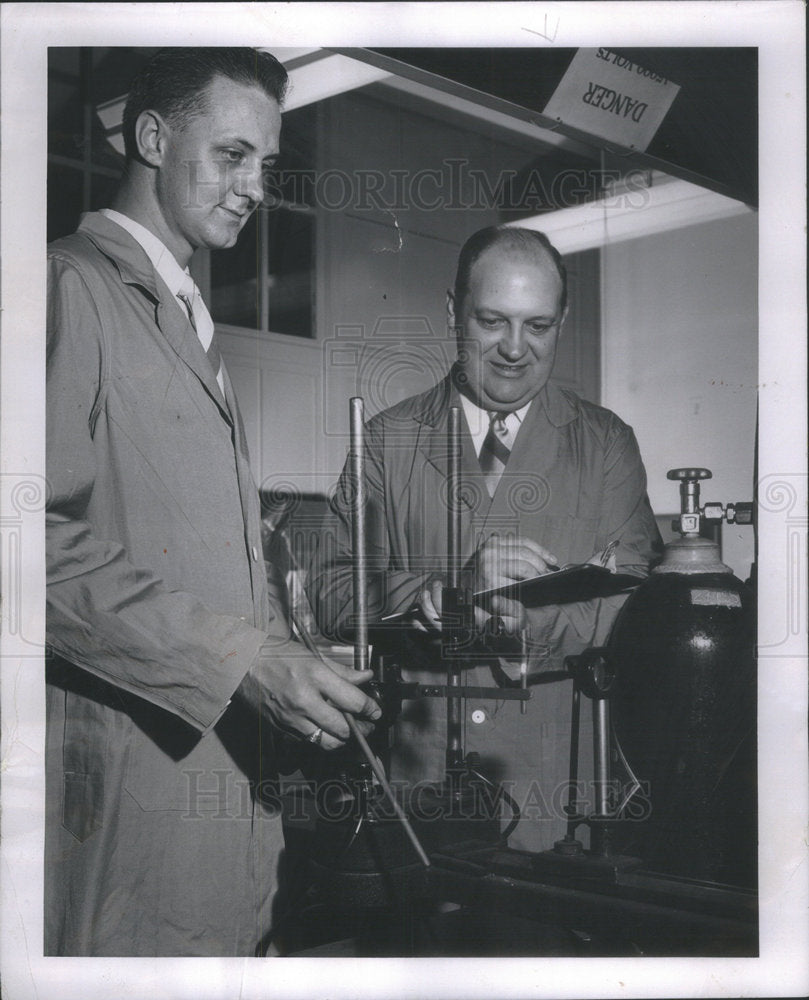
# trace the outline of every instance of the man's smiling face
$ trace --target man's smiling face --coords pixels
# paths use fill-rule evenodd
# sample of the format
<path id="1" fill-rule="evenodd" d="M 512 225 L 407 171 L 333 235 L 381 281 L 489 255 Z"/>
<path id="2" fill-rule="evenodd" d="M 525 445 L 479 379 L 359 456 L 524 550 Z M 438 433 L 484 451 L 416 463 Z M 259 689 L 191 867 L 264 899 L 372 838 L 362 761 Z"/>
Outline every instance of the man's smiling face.
<path id="1" fill-rule="evenodd" d="M 169 127 L 157 180 L 158 205 L 162 216 L 158 223 L 163 240 L 179 260 L 185 258 L 198 247 L 221 249 L 233 246 L 246 221 L 264 198 L 264 174 L 278 156 L 281 115 L 278 103 L 257 86 L 247 86 L 217 75 L 206 88 L 204 109 L 195 115 L 182 127 Z"/>
<path id="2" fill-rule="evenodd" d="M 507 412 L 521 409 L 545 386 L 553 368 L 558 338 L 564 314 L 561 308 L 562 281 L 550 255 L 509 246 L 494 246 L 482 253 L 472 267 L 467 292 L 457 304 L 451 293 L 448 298 L 449 325 L 457 327 L 460 382 L 463 391 L 483 409 Z"/>

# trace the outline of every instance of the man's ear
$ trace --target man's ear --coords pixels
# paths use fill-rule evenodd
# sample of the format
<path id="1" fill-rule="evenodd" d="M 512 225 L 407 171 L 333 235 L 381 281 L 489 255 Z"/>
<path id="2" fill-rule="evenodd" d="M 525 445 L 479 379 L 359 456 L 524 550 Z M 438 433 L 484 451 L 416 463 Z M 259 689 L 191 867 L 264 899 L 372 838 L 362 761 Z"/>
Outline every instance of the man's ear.
<path id="1" fill-rule="evenodd" d="M 147 164 L 157 167 L 161 165 L 165 154 L 168 131 L 168 126 L 160 114 L 151 110 L 146 110 L 139 115 L 135 124 L 135 137 L 138 154 Z"/>
<path id="2" fill-rule="evenodd" d="M 448 327 L 453 330 L 456 327 L 455 300 L 454 292 L 452 290 L 448 290 L 446 300 L 447 319 Z"/>
<path id="3" fill-rule="evenodd" d="M 559 329 L 559 333 L 561 334 L 562 330 L 568 314 L 568 306 L 566 305 L 558 325 Z"/>

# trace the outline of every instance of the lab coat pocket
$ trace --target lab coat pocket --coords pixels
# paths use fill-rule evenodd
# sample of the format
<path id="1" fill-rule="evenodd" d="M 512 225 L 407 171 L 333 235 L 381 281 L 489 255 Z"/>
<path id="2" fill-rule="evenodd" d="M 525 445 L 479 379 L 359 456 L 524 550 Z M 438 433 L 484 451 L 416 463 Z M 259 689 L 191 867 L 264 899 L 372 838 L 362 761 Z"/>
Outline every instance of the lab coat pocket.
<path id="1" fill-rule="evenodd" d="M 205 813 L 223 817 L 238 811 L 242 798 L 249 798 L 246 780 L 229 758 L 214 733 L 200 739 L 194 737 L 190 747 L 185 739 L 163 740 L 161 746 L 137 731 L 125 778 L 126 791 L 144 811 L 179 811 L 191 819 Z"/>

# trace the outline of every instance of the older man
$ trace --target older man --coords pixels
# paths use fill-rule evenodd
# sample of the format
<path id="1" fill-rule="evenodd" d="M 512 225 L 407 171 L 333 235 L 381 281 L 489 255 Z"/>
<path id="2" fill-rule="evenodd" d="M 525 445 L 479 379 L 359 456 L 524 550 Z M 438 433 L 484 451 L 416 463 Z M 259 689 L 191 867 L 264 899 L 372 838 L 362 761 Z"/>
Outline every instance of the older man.
<path id="1" fill-rule="evenodd" d="M 642 577 L 661 542 L 646 495 L 646 477 L 633 433 L 615 414 L 549 382 L 566 308 L 566 274 L 558 253 L 541 233 L 498 226 L 474 234 L 461 250 L 454 290 L 447 295 L 448 322 L 457 332 L 458 360 L 441 384 L 374 417 L 368 425 L 369 533 L 368 554 L 374 615 L 412 611 L 413 628 L 427 635 L 439 626 L 441 588 L 446 578 L 447 521 L 445 501 L 448 409 L 455 404 L 463 410 L 462 451 L 462 546 L 467 562 L 466 580 L 475 592 L 547 573 L 559 565 L 586 561 L 614 542 L 617 569 Z M 466 750 L 480 752 L 483 769 L 505 787 L 521 808 L 523 818 L 510 842 L 528 849 L 547 849 L 563 832 L 570 721 L 571 682 L 560 680 L 535 687 L 525 716 L 513 701 L 468 699 L 463 722 Z M 525 629 L 531 683 L 562 667 L 564 656 L 604 640 L 623 598 L 606 598 L 537 609 L 501 599 L 493 607 L 511 632 Z M 345 475 L 329 515 L 308 586 L 321 627 L 335 635 L 350 615 L 350 536 L 341 495 L 349 486 Z M 409 782 L 441 779 L 444 766 L 445 712 L 437 699 L 408 702 L 396 728 L 391 775 Z M 515 664 L 495 660 L 495 669 L 478 665 L 463 675 L 470 686 L 516 681 Z M 411 671 L 408 679 L 436 680 L 423 670 Z M 478 624 L 487 617 L 477 608 Z"/>
<path id="2" fill-rule="evenodd" d="M 85 215 L 77 232 L 49 248 L 47 593 L 48 703 L 45 953 L 69 955 L 250 955 L 268 929 L 283 843 L 280 818 L 271 791 L 274 731 L 283 730 L 335 749 L 350 735 L 343 711 L 373 719 L 379 709 L 355 687 L 366 676 L 322 663 L 291 642 L 282 613 L 268 599 L 262 558 L 259 502 L 248 464 L 245 436 L 226 366 L 218 354 L 213 324 L 186 267 L 195 248 L 229 248 L 263 197 L 263 173 L 277 157 L 286 72 L 272 56 L 248 49 L 175 49 L 154 56 L 132 87 L 125 112 L 126 170 L 113 210 Z"/>

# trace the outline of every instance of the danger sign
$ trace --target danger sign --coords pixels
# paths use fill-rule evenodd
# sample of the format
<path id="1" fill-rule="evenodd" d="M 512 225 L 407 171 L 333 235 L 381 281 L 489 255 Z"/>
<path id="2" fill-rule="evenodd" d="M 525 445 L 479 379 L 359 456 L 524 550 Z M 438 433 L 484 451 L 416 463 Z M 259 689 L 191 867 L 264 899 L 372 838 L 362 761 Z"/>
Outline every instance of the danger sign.
<path id="1" fill-rule="evenodd" d="M 629 59 L 604 48 L 594 49 L 579 49 L 543 112 L 547 116 L 595 136 L 628 148 L 645 151 L 680 89 L 678 85 Z"/>

